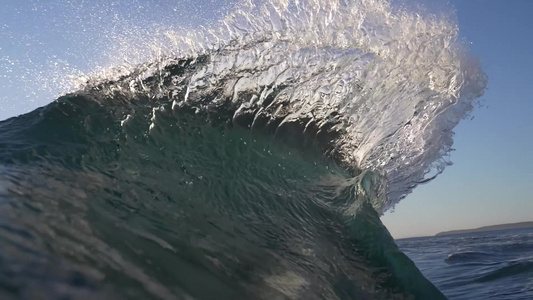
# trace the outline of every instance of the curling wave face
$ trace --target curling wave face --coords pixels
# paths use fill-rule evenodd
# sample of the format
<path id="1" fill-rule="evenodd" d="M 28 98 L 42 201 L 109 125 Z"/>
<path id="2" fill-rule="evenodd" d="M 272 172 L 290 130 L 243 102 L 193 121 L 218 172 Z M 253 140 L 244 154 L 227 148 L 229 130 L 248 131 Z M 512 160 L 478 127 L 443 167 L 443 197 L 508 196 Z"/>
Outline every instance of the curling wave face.
<path id="1" fill-rule="evenodd" d="M 226 17 L 220 27 L 190 33 L 186 36 L 166 32 L 167 46 L 159 52 L 156 61 L 125 70 L 105 73 L 105 77 L 93 76 L 83 85 L 85 89 L 100 89 L 103 93 L 121 95 L 133 99 L 137 97 L 165 98 L 174 108 L 187 107 L 208 112 L 223 108 L 232 114 L 232 122 L 253 129 L 268 123 L 272 131 L 287 125 L 321 141 L 324 153 L 336 159 L 346 167 L 370 170 L 380 173 L 388 180 L 387 195 L 373 205 L 380 213 L 393 206 L 419 183 L 432 179 L 450 164 L 447 155 L 451 149 L 453 129 L 472 109 L 473 101 L 483 93 L 487 80 L 475 60 L 468 56 L 457 41 L 456 23 L 434 16 L 423 17 L 393 8 L 385 1 L 279 1 L 266 3 L 247 3 Z M 184 75 L 171 71 L 184 63 L 194 65 Z M 164 106 L 154 108 L 154 127 L 157 122 L 157 110 Z"/>

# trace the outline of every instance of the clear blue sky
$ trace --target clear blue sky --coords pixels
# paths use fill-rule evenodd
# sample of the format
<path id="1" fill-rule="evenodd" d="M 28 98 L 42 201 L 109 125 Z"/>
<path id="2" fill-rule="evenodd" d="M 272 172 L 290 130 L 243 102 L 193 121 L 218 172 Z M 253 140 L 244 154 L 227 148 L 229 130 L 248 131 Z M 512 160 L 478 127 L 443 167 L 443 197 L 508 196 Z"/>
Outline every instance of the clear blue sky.
<path id="1" fill-rule="evenodd" d="M 115 65 L 123 62 L 114 62 L 112 47 L 116 46 L 116 36 L 121 35 L 141 44 L 145 39 L 149 41 L 157 26 L 161 25 L 185 28 L 195 28 L 211 20 L 223 17 L 233 6 L 230 0 L 197 0 L 193 1 L 173 0 L 59 0 L 55 1 L 41 0 L 0 0 L 0 120 L 27 112 L 50 102 L 59 93 L 65 91 L 65 85 L 69 83 L 68 77 L 90 72 L 97 67 Z M 149 48 L 139 44 L 138 50 Z M 135 51 L 129 47 L 126 51 Z"/>
<path id="2" fill-rule="evenodd" d="M 476 227 L 507 222 L 533 221 L 533 193 L 528 189 L 533 183 L 533 103 L 530 90 L 533 80 L 533 35 L 530 30 L 533 26 L 533 1 L 523 0 L 455 0 L 445 4 L 436 0 L 423 0 L 430 10 L 456 10 L 461 36 L 471 42 L 471 53 L 478 57 L 489 78 L 489 88 L 482 99 L 483 108 L 474 111 L 475 120 L 465 120 L 456 129 L 454 152 L 451 157 L 454 164 L 435 180 L 418 188 L 397 206 L 394 213 L 387 213 L 382 219 L 395 238 L 428 235 L 445 230 Z M 232 5 L 226 5 L 227 0 L 182 1 L 178 0 L 133 0 L 129 1 L 87 0 L 58 1 L 32 0 L 3 0 L 0 4 L 0 120 L 20 114 L 46 104 L 61 90 L 66 75 L 89 71 L 97 65 L 106 63 L 109 58 L 102 55 L 109 45 L 106 34 L 127 29 L 133 24 L 140 28 L 149 28 L 159 23 L 195 27 L 216 15 L 220 17 Z M 132 21 L 123 28 L 112 20 L 117 13 Z M 43 90 L 43 83 L 50 86 Z"/>

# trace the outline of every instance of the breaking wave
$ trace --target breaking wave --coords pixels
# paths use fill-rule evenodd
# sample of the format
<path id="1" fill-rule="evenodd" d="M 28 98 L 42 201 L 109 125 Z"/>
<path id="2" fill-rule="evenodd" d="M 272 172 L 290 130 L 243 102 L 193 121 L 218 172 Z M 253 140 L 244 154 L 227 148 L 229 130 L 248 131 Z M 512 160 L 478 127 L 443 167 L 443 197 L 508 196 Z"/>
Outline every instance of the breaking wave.
<path id="1" fill-rule="evenodd" d="M 278 0 L 267 3 L 244 2 L 215 26 L 185 33 L 167 30 L 157 36 L 146 62 L 119 66 L 79 78 L 80 88 L 31 113 L 0 122 L 0 242 L 6 251 L 0 255 L 4 277 L 0 277 L 2 292 L 18 299 L 31 299 L 33 291 L 48 291 L 51 299 L 56 296 L 119 298 L 208 299 L 216 295 L 222 299 L 250 298 L 269 299 L 301 298 L 360 299 L 445 298 L 397 247 L 378 217 L 418 186 L 440 174 L 449 163 L 454 126 L 472 111 L 474 102 L 485 90 L 486 76 L 457 40 L 457 24 L 443 17 L 427 16 L 395 8 L 385 1 Z M 128 47 L 118 47 L 118 53 L 127 56 Z"/>

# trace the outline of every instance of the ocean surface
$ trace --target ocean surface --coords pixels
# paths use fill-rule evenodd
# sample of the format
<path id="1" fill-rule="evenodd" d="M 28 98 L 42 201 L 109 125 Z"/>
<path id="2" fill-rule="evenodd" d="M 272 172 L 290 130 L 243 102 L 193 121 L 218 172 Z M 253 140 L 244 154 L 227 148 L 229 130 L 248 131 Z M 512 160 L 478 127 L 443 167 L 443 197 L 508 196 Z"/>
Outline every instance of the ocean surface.
<path id="1" fill-rule="evenodd" d="M 448 299 L 487 299 L 518 300 L 533 299 L 533 228 L 529 228 L 442 236 L 402 239 L 396 241 L 401 250 L 411 258 L 426 277 L 438 287 Z"/>
<path id="2" fill-rule="evenodd" d="M 77 88 L 32 112 L 0 122 L 0 299 L 439 299 L 446 298 L 419 270 L 414 263 L 399 249 L 379 218 L 420 184 L 430 181 L 448 166 L 454 127 L 473 110 L 476 99 L 484 93 L 487 77 L 457 37 L 458 27 L 450 18 L 394 7 L 386 1 L 275 0 L 266 2 L 244 1 L 217 24 L 189 31 L 165 29 L 158 44 L 147 41 L 152 52 L 139 63 L 128 63 L 120 51 L 114 54 L 125 62 L 76 78 Z M 423 251 L 432 245 L 407 247 L 409 240 L 400 243 L 434 283 L 453 298 L 464 282 L 450 283 L 434 277 L 424 260 L 418 261 L 415 250 Z M 117 39 L 127 51 L 147 45 Z M 490 286 L 492 277 L 477 278 Z M 461 267 L 451 259 L 448 269 Z M 443 245 L 434 251 L 446 251 L 450 245 Z M 436 266 L 445 264 L 442 259 L 434 259 Z"/>

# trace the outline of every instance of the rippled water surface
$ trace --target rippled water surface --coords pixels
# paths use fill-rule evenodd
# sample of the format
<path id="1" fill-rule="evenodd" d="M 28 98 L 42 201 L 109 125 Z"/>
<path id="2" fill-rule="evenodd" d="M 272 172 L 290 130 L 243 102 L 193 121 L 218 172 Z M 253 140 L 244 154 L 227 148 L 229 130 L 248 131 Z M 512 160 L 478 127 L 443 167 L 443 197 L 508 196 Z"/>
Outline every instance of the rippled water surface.
<path id="1" fill-rule="evenodd" d="M 416 264 L 427 278 L 431 280 L 449 299 L 507 299 L 520 300 L 533 299 L 533 229 L 508 230 L 443 236 L 404 239 L 396 241 L 402 251 L 408 255 Z"/>

